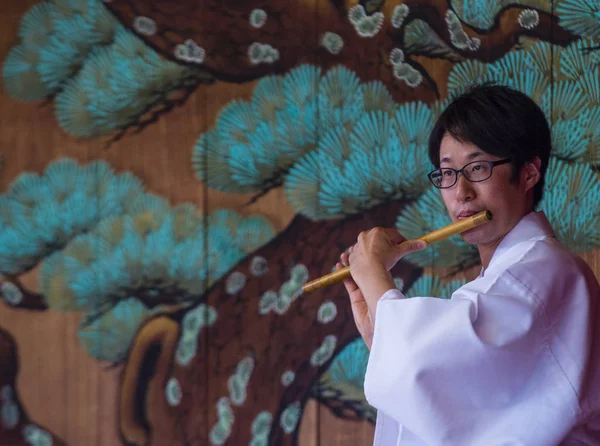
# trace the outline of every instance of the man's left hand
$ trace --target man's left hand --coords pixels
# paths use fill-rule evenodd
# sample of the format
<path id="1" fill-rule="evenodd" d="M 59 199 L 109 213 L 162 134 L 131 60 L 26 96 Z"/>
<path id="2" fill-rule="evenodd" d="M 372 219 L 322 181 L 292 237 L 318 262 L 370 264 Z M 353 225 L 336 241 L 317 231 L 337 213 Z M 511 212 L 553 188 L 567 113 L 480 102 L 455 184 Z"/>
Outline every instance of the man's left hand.
<path id="1" fill-rule="evenodd" d="M 386 291 L 396 287 L 389 272 L 398 261 L 407 254 L 421 250 L 427 246 L 425 242 L 418 240 L 408 240 L 395 229 L 377 227 L 370 230 L 361 232 L 358 237 L 357 242 L 350 250 L 349 262 L 353 279 L 361 290 L 368 305 L 371 318 L 374 322 L 377 301 Z"/>

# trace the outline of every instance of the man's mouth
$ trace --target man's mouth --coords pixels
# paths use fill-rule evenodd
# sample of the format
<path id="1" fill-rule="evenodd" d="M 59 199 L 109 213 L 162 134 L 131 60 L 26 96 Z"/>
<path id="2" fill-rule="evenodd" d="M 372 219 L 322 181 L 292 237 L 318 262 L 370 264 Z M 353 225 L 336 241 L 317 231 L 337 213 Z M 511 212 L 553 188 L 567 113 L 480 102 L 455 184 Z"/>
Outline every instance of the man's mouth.
<path id="1" fill-rule="evenodd" d="M 476 211 L 462 211 L 457 217 L 458 220 L 464 219 L 476 214 L 478 212 Z"/>

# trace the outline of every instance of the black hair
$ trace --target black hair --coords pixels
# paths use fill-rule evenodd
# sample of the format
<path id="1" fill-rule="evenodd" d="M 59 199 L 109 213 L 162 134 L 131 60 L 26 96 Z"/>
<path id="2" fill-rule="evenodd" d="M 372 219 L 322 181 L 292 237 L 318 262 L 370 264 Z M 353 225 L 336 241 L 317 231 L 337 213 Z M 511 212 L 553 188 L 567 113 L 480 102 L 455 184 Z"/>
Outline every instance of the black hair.
<path id="1" fill-rule="evenodd" d="M 542 110 L 532 99 L 523 93 L 508 87 L 491 83 L 473 86 L 452 100 L 438 118 L 429 138 L 429 158 L 436 168 L 440 168 L 440 144 L 446 132 L 459 141 L 472 144 L 489 154 L 504 158 L 511 158 L 512 170 L 511 182 L 517 182 L 522 166 L 531 161 L 537 156 L 541 159 L 540 180 L 533 188 L 533 204 L 534 210 L 542 198 L 546 172 L 552 147 L 549 124 Z"/>

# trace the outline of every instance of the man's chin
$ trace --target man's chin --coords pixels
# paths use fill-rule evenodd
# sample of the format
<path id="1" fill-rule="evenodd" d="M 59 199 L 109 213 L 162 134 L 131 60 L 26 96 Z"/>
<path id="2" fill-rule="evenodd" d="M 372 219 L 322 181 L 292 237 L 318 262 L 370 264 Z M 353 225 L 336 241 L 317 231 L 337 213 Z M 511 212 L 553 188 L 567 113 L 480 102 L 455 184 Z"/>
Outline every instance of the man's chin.
<path id="1" fill-rule="evenodd" d="M 477 245 L 483 243 L 485 238 L 484 234 L 476 228 L 474 228 L 469 230 L 462 233 L 461 234 L 462 239 L 467 243 L 473 245 Z"/>
<path id="2" fill-rule="evenodd" d="M 479 243 L 480 242 L 472 237 L 466 237 L 462 236 L 463 240 L 468 244 L 473 245 L 478 245 Z"/>

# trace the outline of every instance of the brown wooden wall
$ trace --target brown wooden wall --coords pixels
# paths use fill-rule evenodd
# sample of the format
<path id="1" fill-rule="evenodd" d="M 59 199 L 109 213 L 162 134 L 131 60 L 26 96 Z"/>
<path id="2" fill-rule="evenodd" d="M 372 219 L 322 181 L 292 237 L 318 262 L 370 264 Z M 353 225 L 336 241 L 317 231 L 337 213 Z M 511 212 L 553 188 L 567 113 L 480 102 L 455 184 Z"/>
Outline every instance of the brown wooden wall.
<path id="1" fill-rule="evenodd" d="M 240 85 L 220 83 L 197 89 L 186 104 L 161 118 L 158 123 L 147 128 L 141 134 L 128 136 L 106 148 L 106 140 L 85 141 L 69 136 L 58 126 L 53 114 L 53 104 L 19 103 L 0 90 L 0 152 L 4 157 L 4 165 L 0 172 L 0 190 L 4 190 L 17 175 L 24 171 L 41 172 L 53 159 L 71 157 L 82 162 L 104 158 L 116 171 L 130 171 L 143 180 L 149 191 L 168 199 L 171 204 L 190 202 L 207 211 L 220 208 L 236 209 L 242 216 L 259 214 L 267 217 L 277 232 L 286 227 L 294 213 L 281 188 L 275 190 L 254 204 L 246 206 L 249 197 L 209 190 L 205 192 L 190 167 L 191 150 L 199 134 L 213 125 L 220 109 L 233 99 L 250 97 L 255 82 Z M 45 427 L 72 446 L 113 446 L 121 443 L 117 426 L 119 381 L 122 366 L 113 368 L 92 358 L 82 350 L 76 336 L 80 316 L 73 313 L 22 311 L 0 304 L 0 325 L 14 336 L 18 347 L 20 368 L 16 387 L 30 419 Z M 308 404 L 301 426 L 300 445 L 305 446 L 320 444 L 367 444 L 372 441 L 373 427 L 369 422 L 342 421 L 313 401 Z M 0 60 L 4 60 L 11 47 L 15 45 L 19 22 L 23 14 L 37 1 L 5 0 L 0 6 Z M 38 289 L 36 270 L 25 277 L 25 284 L 33 290 Z"/>
<path id="2" fill-rule="evenodd" d="M 255 83 L 249 82 L 241 85 L 218 83 L 214 85 L 198 87 L 184 106 L 175 109 L 139 134 L 129 135 L 107 147 L 104 140 L 83 141 L 68 135 L 58 126 L 53 115 L 52 104 L 37 104 L 19 103 L 0 90 L 0 152 L 4 157 L 4 165 L 0 172 L 0 191 L 24 171 L 41 172 L 50 161 L 67 156 L 83 162 L 104 158 L 116 171 L 130 171 L 143 180 L 149 191 L 168 199 L 171 204 L 190 202 L 207 211 L 219 208 L 235 209 L 243 215 L 261 214 L 270 220 L 277 232 L 283 230 L 295 214 L 280 187 L 257 202 L 246 207 L 248 197 L 205 190 L 190 168 L 190 152 L 199 134 L 213 125 L 220 109 L 234 98 L 249 98 Z M 113 368 L 92 358 L 81 349 L 76 336 L 80 316 L 73 313 L 60 313 L 50 310 L 42 312 L 18 310 L 0 304 L 0 326 L 12 334 L 17 344 L 20 369 L 17 384 L 18 393 L 30 419 L 46 427 L 69 445 L 113 446 L 121 443 L 119 436 L 117 402 L 121 366 Z M 308 405 L 301 423 L 300 446 L 323 445 L 371 444 L 374 427 L 370 423 L 339 420 L 326 408 L 312 401 Z M 36 2 L 32 0 L 3 0 L 0 9 L 0 60 L 4 60 L 11 46 L 15 44 L 19 21 L 26 10 Z M 600 250 L 582 255 L 600 278 Z M 25 279 L 25 285 L 35 290 L 37 286 L 35 269 Z M 447 66 L 439 65 L 441 71 L 447 70 Z"/>

